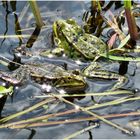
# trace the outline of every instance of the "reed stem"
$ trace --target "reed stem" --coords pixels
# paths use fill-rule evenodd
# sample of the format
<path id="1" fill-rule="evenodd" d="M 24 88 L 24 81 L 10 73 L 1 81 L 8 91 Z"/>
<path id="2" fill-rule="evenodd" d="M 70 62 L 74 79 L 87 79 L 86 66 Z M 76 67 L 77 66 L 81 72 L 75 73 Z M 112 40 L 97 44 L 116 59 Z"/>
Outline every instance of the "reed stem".
<path id="1" fill-rule="evenodd" d="M 134 16 L 131 9 L 132 5 L 131 7 L 131 0 L 124 0 L 124 4 L 126 17 L 128 25 L 130 36 L 132 40 L 137 40 L 138 38 L 138 33 L 136 24 Z"/>
<path id="2" fill-rule="evenodd" d="M 37 4 L 36 0 L 32 0 L 30 1 L 29 2 L 29 3 L 35 18 L 37 27 L 41 28 L 44 24 L 43 25 L 43 20 L 42 20 L 40 12 Z"/>

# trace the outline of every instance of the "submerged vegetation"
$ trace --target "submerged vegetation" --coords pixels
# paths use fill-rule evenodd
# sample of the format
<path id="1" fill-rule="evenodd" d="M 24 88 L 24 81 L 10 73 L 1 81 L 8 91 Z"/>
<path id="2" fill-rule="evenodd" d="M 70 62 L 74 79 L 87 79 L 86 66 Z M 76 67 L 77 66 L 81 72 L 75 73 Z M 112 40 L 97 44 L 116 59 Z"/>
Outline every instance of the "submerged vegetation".
<path id="1" fill-rule="evenodd" d="M 128 127 L 115 123 L 112 119 L 133 116 L 138 116 L 140 115 L 139 111 L 130 109 L 130 111 L 126 113 L 124 108 L 122 112 L 117 111 L 114 113 L 102 112 L 102 110 L 122 105 L 126 103 L 130 104 L 140 100 L 139 89 L 135 89 L 130 82 L 132 76 L 135 76 L 136 68 L 132 74 L 128 73 L 129 62 L 137 65 L 140 60 L 140 46 L 139 42 L 140 38 L 140 29 L 138 25 L 140 16 L 140 7 L 135 1 L 106 1 L 91 1 L 91 5 L 90 9 L 81 14 L 80 23 L 71 17 L 69 18 L 56 18 L 51 24 L 51 36 L 47 36 L 47 41 L 45 37 L 46 33 L 42 37 L 42 31 L 50 29 L 49 24 L 43 21 L 41 10 L 36 1 L 30 1 L 22 12 L 20 17 L 24 17 L 24 16 L 30 6 L 36 24 L 32 27 L 21 29 L 18 17 L 16 14 L 16 2 L 10 4 L 12 10 L 8 11 L 9 2 L 7 1 L 1 2 L 6 11 L 14 13 L 15 19 L 15 34 L 9 35 L 6 30 L 5 35 L 0 35 L 0 39 L 3 39 L 1 43 L 1 50 L 3 50 L 3 44 L 7 38 L 14 39 L 19 39 L 19 44 L 14 47 L 10 46 L 14 60 L 0 53 L 0 63 L 1 67 L 0 74 L 0 98 L 1 110 L 0 129 L 4 128 L 17 129 L 26 129 L 30 128 L 35 129 L 36 127 L 57 125 L 62 124 L 84 122 L 88 122 L 92 121 L 92 124 L 86 124 L 86 127 L 71 134 L 64 134 L 65 139 L 78 138 L 79 135 L 85 132 L 91 132 L 91 130 L 100 126 L 99 123 L 101 121 L 119 130 L 125 134 L 132 136 L 135 134 L 132 126 L 132 130 Z M 7 98 L 11 97 L 14 103 L 18 91 L 25 95 L 26 87 L 30 85 L 33 86 L 32 90 L 37 87 L 37 93 L 31 98 L 34 102 L 23 110 L 12 113 L 3 117 L 2 111 Z M 62 104 L 71 106 L 72 110 L 65 107 L 62 111 L 57 110 L 53 111 L 53 106 L 60 109 Z M 31 113 L 41 108 L 40 114 L 35 115 Z M 87 98 L 86 104 L 79 101 L 84 98 Z M 100 81 L 99 84 L 101 88 L 95 85 L 96 81 Z M 105 84 L 111 81 L 110 86 L 105 87 Z M 24 34 L 24 32 L 28 32 L 34 30 L 31 34 Z M 119 9 L 119 14 L 113 12 Z M 114 11 L 112 10 L 112 6 L 115 6 Z M 45 45 L 51 40 L 48 46 Z M 45 48 L 41 49 L 44 44 Z M 31 91 L 27 91 L 29 95 Z M 80 112 L 83 116 L 79 115 Z M 140 127 L 139 123 L 136 124 Z"/>

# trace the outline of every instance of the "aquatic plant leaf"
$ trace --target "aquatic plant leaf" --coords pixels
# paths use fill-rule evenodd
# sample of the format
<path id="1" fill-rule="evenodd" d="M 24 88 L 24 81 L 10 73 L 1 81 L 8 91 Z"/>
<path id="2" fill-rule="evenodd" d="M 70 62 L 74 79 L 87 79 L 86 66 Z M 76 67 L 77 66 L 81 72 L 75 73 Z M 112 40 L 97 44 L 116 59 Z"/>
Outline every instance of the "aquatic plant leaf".
<path id="1" fill-rule="evenodd" d="M 114 43 L 115 43 L 117 35 L 117 33 L 113 34 L 108 42 L 109 49 L 111 49 L 112 48 Z"/>
<path id="2" fill-rule="evenodd" d="M 0 86 L 0 98 L 2 98 L 4 96 L 11 95 L 13 92 L 13 86 L 8 87 L 10 88 L 3 87 L 5 86 Z"/>
<path id="3" fill-rule="evenodd" d="M 118 47 L 118 48 L 122 48 L 123 46 L 127 44 L 127 43 L 130 38 L 130 34 L 128 35 L 123 39 Z"/>
<path id="4" fill-rule="evenodd" d="M 46 110 L 50 109 L 49 108 L 49 107 L 50 106 L 46 105 L 41 106 Z"/>

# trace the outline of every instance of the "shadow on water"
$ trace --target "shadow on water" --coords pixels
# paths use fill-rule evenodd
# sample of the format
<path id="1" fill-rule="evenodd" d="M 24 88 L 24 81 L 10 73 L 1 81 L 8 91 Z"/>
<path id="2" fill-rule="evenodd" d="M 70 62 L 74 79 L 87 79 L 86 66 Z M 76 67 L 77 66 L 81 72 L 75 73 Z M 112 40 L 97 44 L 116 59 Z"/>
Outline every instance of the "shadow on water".
<path id="1" fill-rule="evenodd" d="M 40 28 L 36 27 L 33 32 L 31 36 L 29 38 L 26 44 L 18 45 L 20 46 L 16 47 L 17 48 L 12 51 L 16 54 L 18 54 L 19 53 L 24 56 L 29 56 L 33 55 L 29 52 L 31 51 L 27 52 L 27 50 L 32 48 L 34 44 L 37 40 L 41 30 Z"/>
<path id="2" fill-rule="evenodd" d="M 129 62 L 127 61 L 122 61 L 121 63 L 120 61 L 119 74 L 122 75 L 123 75 L 127 73 L 128 67 Z"/>
<path id="3" fill-rule="evenodd" d="M 5 19 L 5 29 L 6 27 L 4 34 L 4 36 L 7 34 L 8 28 L 8 16 L 10 13 L 10 11 L 8 9 L 8 2 L 6 1 L 1 2 L 3 3 L 3 7 L 4 7 L 6 12 Z M 4 37 L 4 38 L 1 43 L 1 47 L 2 46 L 6 38 Z"/>
<path id="4" fill-rule="evenodd" d="M 15 13 L 16 11 L 16 6 L 17 2 L 15 1 L 10 1 L 10 5 L 12 10 L 12 13 L 14 13 L 15 21 L 15 34 L 18 35 L 22 35 L 20 24 L 18 18 L 17 14 Z M 22 43 L 22 38 L 21 37 L 17 37 L 19 38 L 19 45 L 23 44 Z"/>
<path id="5" fill-rule="evenodd" d="M 27 48 L 31 48 L 37 39 L 40 33 L 41 29 L 37 27 L 36 27 L 30 38 L 28 40 L 26 46 Z"/>
<path id="6" fill-rule="evenodd" d="M 35 137 L 36 131 L 37 130 L 31 129 L 26 129 L 32 132 L 31 133 L 27 139 L 33 139 L 34 135 Z"/>
<path id="7" fill-rule="evenodd" d="M 21 35 L 22 34 L 20 24 L 19 23 L 17 14 L 15 13 L 16 11 L 16 3 L 18 2 L 14 1 L 10 1 L 9 3 L 6 1 L 2 1 L 3 4 L 2 4 L 5 9 L 6 13 L 5 18 L 5 29 L 6 27 L 4 34 L 4 36 L 7 34 L 8 30 L 8 21 L 9 19 L 8 18 L 9 14 L 14 14 L 15 24 L 15 33 L 16 35 Z M 19 45 L 23 44 L 22 43 L 22 38 L 19 36 L 18 36 L 19 40 Z M 4 37 L 4 38 L 1 43 L 1 47 L 2 46 L 6 38 Z M 8 9 L 10 9 L 8 4 L 10 3 L 11 10 Z"/>
<path id="8" fill-rule="evenodd" d="M 12 62 L 9 62 L 8 66 L 9 70 L 11 70 L 12 71 L 15 70 L 21 66 L 19 65 L 18 64 L 23 64 L 23 63 L 21 63 L 21 57 L 18 56 L 16 54 L 14 54 L 14 57 L 13 59 Z M 16 63 L 18 63 L 17 65 Z M 16 62 L 16 63 L 15 63 Z"/>
<path id="9" fill-rule="evenodd" d="M 5 97 L 0 98 L 0 119 L 2 116 L 2 111 L 7 99 L 7 97 L 3 96 Z"/>

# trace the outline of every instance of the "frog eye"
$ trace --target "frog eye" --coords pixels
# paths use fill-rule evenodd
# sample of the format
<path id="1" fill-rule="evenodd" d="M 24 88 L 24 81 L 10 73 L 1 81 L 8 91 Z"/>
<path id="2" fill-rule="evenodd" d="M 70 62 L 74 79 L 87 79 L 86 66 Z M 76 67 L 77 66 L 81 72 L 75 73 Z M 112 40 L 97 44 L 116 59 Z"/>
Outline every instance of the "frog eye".
<path id="1" fill-rule="evenodd" d="M 75 70 L 73 70 L 72 73 L 76 75 L 79 75 L 80 73 L 81 72 L 77 69 Z"/>
<path id="2" fill-rule="evenodd" d="M 71 80 L 73 78 L 69 77 L 68 76 L 68 80 Z"/>
<path id="3" fill-rule="evenodd" d="M 76 21 L 72 19 L 68 19 L 67 22 L 69 24 L 76 24 Z"/>
<path id="4" fill-rule="evenodd" d="M 60 24 L 56 24 L 57 30 L 60 30 L 61 29 L 61 25 Z"/>

